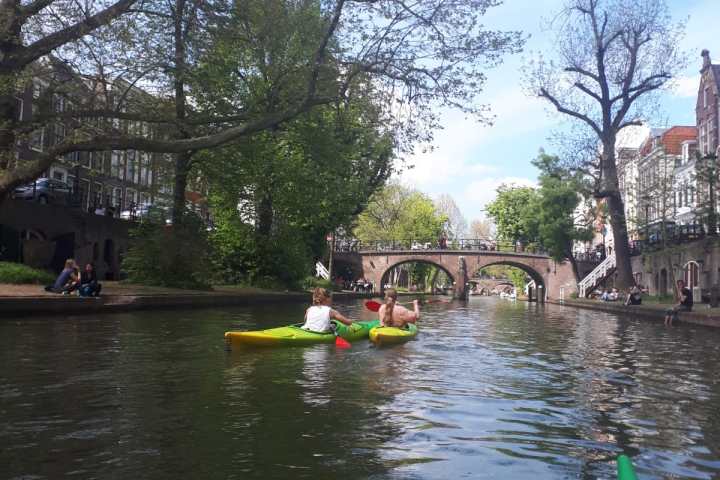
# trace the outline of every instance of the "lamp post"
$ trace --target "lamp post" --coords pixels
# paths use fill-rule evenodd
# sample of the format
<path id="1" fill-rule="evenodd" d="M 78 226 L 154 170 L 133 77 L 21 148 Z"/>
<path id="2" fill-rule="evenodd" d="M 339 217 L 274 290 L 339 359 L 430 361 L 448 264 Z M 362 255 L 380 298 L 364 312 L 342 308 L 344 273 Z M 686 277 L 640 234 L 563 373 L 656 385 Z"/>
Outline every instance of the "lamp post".
<path id="1" fill-rule="evenodd" d="M 642 198 L 644 206 L 645 212 L 645 223 L 646 243 L 649 244 L 650 237 L 649 236 L 649 217 L 650 201 L 651 199 L 649 195 L 643 195 Z"/>

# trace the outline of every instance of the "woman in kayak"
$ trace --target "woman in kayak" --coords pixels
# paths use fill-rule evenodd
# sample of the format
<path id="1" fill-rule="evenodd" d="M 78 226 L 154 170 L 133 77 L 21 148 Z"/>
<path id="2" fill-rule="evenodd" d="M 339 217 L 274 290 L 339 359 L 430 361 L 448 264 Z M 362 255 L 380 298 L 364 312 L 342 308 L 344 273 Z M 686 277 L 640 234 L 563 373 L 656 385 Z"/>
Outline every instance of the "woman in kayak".
<path id="1" fill-rule="evenodd" d="M 395 289 L 390 288 L 385 291 L 385 303 L 379 308 L 378 312 L 381 326 L 385 326 L 402 328 L 410 323 L 415 324 L 420 317 L 419 304 L 418 300 L 413 300 L 413 312 L 400 305 L 397 305 L 397 293 Z"/>
<path id="2" fill-rule="evenodd" d="M 331 295 L 326 289 L 317 287 L 313 292 L 313 305 L 306 310 L 305 317 L 305 322 L 302 328 L 309 331 L 320 333 L 326 333 L 331 331 L 331 319 L 336 320 L 346 325 L 351 325 L 353 322 L 345 317 L 335 310 L 331 308 L 332 299 Z"/>

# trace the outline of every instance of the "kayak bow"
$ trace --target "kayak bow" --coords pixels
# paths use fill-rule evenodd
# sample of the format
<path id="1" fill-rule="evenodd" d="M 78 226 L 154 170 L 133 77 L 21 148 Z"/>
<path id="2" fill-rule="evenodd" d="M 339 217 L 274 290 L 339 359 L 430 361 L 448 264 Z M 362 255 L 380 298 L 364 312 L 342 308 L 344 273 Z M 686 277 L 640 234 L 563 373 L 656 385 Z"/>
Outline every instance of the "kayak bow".
<path id="1" fill-rule="evenodd" d="M 384 327 L 378 326 L 370 330 L 369 336 L 371 341 L 378 345 L 382 345 L 403 343 L 413 339 L 417 335 L 418 329 L 415 324 L 408 324 L 405 328 L 389 327 Z"/>

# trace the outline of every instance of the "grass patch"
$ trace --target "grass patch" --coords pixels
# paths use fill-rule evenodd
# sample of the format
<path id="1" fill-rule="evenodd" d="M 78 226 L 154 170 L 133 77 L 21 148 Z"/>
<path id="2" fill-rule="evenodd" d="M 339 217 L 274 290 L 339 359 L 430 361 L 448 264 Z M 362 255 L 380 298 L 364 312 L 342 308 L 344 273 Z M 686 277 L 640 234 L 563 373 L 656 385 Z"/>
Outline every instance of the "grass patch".
<path id="1" fill-rule="evenodd" d="M 677 303 L 677 300 L 671 295 L 642 295 L 643 303 L 654 304 L 672 304 Z"/>
<path id="2" fill-rule="evenodd" d="M 0 262 L 0 283 L 17 284 L 40 284 L 45 285 L 52 284 L 55 279 L 55 275 L 47 271 L 36 269 L 23 264 L 8 262 Z"/>

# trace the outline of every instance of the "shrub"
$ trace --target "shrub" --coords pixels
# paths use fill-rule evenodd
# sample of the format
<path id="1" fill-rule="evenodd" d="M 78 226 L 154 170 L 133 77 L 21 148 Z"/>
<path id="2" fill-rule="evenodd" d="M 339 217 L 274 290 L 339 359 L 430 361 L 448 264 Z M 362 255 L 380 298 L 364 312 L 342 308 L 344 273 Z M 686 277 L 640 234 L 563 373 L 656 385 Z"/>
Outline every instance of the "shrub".
<path id="1" fill-rule="evenodd" d="M 311 276 L 307 276 L 302 283 L 302 288 L 305 290 L 310 290 L 319 287 L 332 291 L 334 288 L 333 284 L 328 280 Z"/>
<path id="2" fill-rule="evenodd" d="M 122 265 L 127 275 L 128 282 L 149 285 L 193 289 L 207 289 L 210 285 L 210 246 L 205 224 L 197 215 L 188 212 L 179 225 L 166 226 L 161 223 L 146 222 L 136 227 L 131 233 L 131 239 L 127 254 Z"/>
<path id="3" fill-rule="evenodd" d="M 21 284 L 42 284 L 46 285 L 54 282 L 55 276 L 51 273 L 46 271 L 33 268 L 22 264 L 10 262 L 0 262 L 0 283 Z"/>

